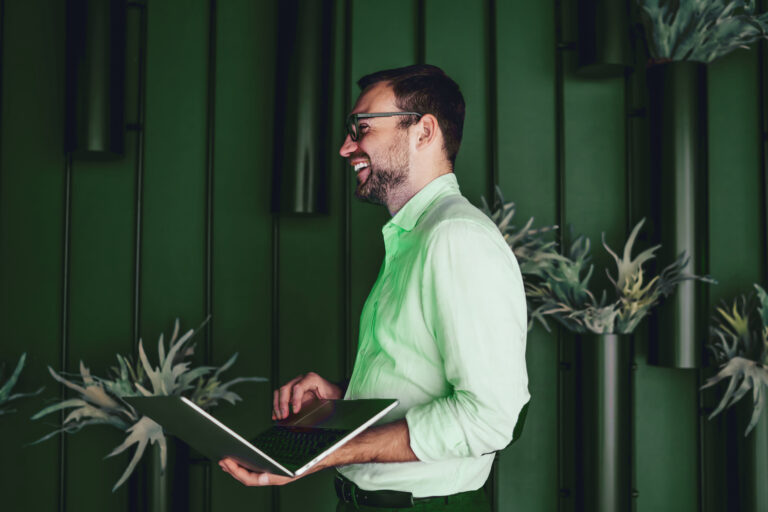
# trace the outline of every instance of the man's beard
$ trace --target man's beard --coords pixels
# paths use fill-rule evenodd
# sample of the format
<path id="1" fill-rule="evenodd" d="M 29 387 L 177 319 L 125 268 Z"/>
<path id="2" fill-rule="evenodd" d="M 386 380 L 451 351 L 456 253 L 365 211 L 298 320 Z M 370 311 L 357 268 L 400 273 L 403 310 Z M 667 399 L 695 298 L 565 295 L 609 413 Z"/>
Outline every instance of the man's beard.
<path id="1" fill-rule="evenodd" d="M 408 158 L 406 138 L 404 136 L 398 138 L 385 153 L 388 157 L 384 162 L 376 163 L 370 156 L 369 174 L 365 182 L 357 185 L 355 192 L 357 198 L 370 203 L 381 205 L 386 205 L 387 198 L 391 196 L 392 192 L 405 183 L 408 177 Z"/>

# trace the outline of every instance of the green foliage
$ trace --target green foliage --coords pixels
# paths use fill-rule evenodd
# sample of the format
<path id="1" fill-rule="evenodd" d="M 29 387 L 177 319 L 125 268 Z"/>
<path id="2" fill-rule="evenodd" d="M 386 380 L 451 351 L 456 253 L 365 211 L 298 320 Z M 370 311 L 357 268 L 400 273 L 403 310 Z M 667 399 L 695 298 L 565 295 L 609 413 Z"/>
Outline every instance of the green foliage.
<path id="1" fill-rule="evenodd" d="M 547 233 L 553 233 L 557 226 L 549 226 L 533 229 L 533 216 L 520 229 L 512 223 L 516 210 L 514 202 L 505 202 L 501 189 L 496 186 L 496 196 L 492 210 L 483 196 L 482 201 L 482 210 L 497 226 L 509 246 L 515 255 L 522 274 L 527 282 L 536 282 L 544 278 L 555 265 L 564 260 L 557 251 L 557 243 L 551 239 L 547 240 Z M 532 318 L 529 314 L 529 329 L 532 325 Z M 529 303 L 528 313 L 534 310 Z"/>
<path id="2" fill-rule="evenodd" d="M 740 400 L 748 391 L 752 390 L 753 406 L 753 413 L 744 435 L 748 435 L 755 426 L 765 405 L 766 395 L 768 388 L 768 294 L 756 283 L 757 305 L 753 295 L 748 296 L 742 295 L 734 299 L 730 307 L 726 304 L 717 308 L 713 318 L 713 325 L 710 330 L 710 343 L 708 347 L 721 367 L 720 371 L 714 376 L 707 380 L 701 389 L 711 387 L 725 379 L 729 379 L 729 385 L 717 407 L 710 415 L 709 420 Z"/>
<path id="3" fill-rule="evenodd" d="M 529 299 L 535 306 L 531 316 L 537 319 L 548 329 L 547 316 L 553 317 L 572 332 L 617 333 L 631 333 L 656 304 L 672 293 L 678 284 L 686 280 L 699 280 L 712 283 L 712 279 L 707 276 L 697 276 L 683 271 L 690 261 L 685 253 L 681 253 L 673 263 L 664 268 L 659 275 L 649 278 L 643 268 L 643 264 L 654 258 L 659 246 L 650 247 L 632 259 L 632 248 L 645 220 L 641 220 L 633 229 L 625 245 L 621 258 L 607 245 L 603 237 L 603 246 L 613 258 L 618 269 L 615 278 L 606 270 L 617 298 L 609 304 L 605 290 L 598 301 L 588 287 L 589 281 L 593 273 L 593 265 L 589 264 L 590 240 L 579 236 L 571 246 L 569 256 L 559 258 L 544 272 L 545 276 L 540 282 L 526 282 L 526 289 Z"/>
<path id="4" fill-rule="evenodd" d="M 232 366 L 238 357 L 235 353 L 222 367 L 204 366 L 192 368 L 188 358 L 194 354 L 194 346 L 187 344 L 201 328 L 190 330 L 178 339 L 179 322 L 177 318 L 167 353 L 161 333 L 158 343 L 158 366 L 152 366 L 140 339 L 138 344 L 139 363 L 135 363 L 129 358 L 117 355 L 118 366 L 110 368 L 107 379 L 93 376 L 81 360 L 79 375 L 66 376 L 49 367 L 50 374 L 57 381 L 78 394 L 78 398 L 60 401 L 39 411 L 31 419 L 36 420 L 51 413 L 71 409 L 60 428 L 37 440 L 33 444 L 44 441 L 62 432 L 72 434 L 89 425 L 109 425 L 124 431 L 128 434 L 124 442 L 113 450 L 107 457 L 119 454 L 135 444 L 134 454 L 125 471 L 113 487 L 113 491 L 120 487 L 135 469 L 148 444 L 159 443 L 162 469 L 166 467 L 167 449 L 166 440 L 161 426 L 146 416 L 141 416 L 121 398 L 135 396 L 186 396 L 204 409 L 214 407 L 222 400 L 234 404 L 242 398 L 228 388 L 238 383 L 266 381 L 259 377 L 237 378 L 224 383 L 221 379 L 221 374 Z"/>
<path id="5" fill-rule="evenodd" d="M 16 411 L 12 409 L 4 409 L 8 402 L 24 397 L 36 395 L 40 393 L 43 388 L 41 388 L 34 392 L 28 393 L 18 393 L 12 394 L 12 391 L 17 382 L 26 360 L 26 353 L 23 353 L 20 358 L 13 372 L 6 382 L 0 388 L 0 415 L 7 414 Z M 2 381 L 4 365 L 0 367 L 0 383 Z"/>
<path id="6" fill-rule="evenodd" d="M 747 48 L 749 44 L 768 36 L 768 13 L 755 14 L 755 0 L 637 0 L 640 7 L 650 55 L 655 61 L 694 61 L 707 63 L 738 48 Z"/>

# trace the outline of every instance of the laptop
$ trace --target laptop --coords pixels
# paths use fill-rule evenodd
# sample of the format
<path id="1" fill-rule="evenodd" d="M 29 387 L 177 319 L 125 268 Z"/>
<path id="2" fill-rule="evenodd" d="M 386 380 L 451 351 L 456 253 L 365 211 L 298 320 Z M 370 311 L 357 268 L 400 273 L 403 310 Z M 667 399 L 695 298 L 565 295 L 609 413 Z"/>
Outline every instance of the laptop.
<path id="1" fill-rule="evenodd" d="M 265 472 L 292 477 L 301 475 L 334 451 L 380 419 L 400 403 L 395 399 L 317 400 L 303 405 L 300 412 L 278 422 L 249 441 L 187 398 L 176 396 L 157 397 L 123 397 L 124 401 L 159 424 L 165 429 L 213 461 L 229 457 L 252 471 Z"/>

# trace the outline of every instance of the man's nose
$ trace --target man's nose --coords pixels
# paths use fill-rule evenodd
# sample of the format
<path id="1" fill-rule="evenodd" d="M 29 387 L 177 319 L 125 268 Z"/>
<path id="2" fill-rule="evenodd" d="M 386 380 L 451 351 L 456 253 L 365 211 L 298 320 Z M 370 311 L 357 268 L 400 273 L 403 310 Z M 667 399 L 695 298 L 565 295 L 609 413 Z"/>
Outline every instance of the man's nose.
<path id="1" fill-rule="evenodd" d="M 349 157 L 358 147 L 356 142 L 352 140 L 348 133 L 339 151 L 340 155 L 345 158 Z"/>

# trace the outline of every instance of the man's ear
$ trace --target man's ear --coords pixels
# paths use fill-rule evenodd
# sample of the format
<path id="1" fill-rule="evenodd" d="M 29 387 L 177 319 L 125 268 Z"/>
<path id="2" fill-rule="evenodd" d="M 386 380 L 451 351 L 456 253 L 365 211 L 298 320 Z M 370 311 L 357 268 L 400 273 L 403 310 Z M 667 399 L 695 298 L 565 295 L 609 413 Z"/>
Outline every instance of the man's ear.
<path id="1" fill-rule="evenodd" d="M 438 138 L 439 128 L 437 119 L 431 114 L 426 114 L 421 117 L 419 122 L 416 126 L 417 129 L 415 135 L 417 135 L 415 144 L 417 149 L 422 149 L 430 145 Z"/>

